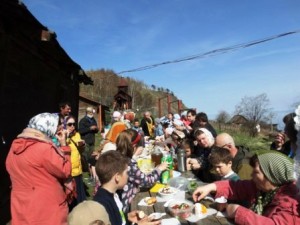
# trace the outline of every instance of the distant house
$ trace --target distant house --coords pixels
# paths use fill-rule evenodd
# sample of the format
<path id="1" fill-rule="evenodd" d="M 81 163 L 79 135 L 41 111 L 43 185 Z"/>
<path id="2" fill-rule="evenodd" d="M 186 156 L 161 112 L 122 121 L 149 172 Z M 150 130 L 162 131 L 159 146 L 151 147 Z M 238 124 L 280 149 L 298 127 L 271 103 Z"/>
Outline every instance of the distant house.
<path id="1" fill-rule="evenodd" d="M 234 115 L 229 121 L 228 123 L 230 123 L 238 125 L 242 125 L 248 122 L 248 119 L 241 115 Z"/>
<path id="2" fill-rule="evenodd" d="M 111 121 L 107 121 L 107 119 L 105 119 L 111 115 L 106 116 L 108 113 L 109 115 L 110 110 L 108 106 L 103 105 L 100 103 L 90 99 L 83 96 L 79 96 L 79 105 L 78 118 L 79 120 L 85 116 L 86 114 L 86 109 L 89 105 L 90 106 L 94 107 L 96 112 L 95 116 L 94 116 L 97 122 L 100 131 L 104 129 L 104 126 L 108 124 Z"/>
<path id="3" fill-rule="evenodd" d="M 120 81 L 120 82 L 118 86 L 118 92 L 114 97 L 113 109 L 116 110 L 122 111 L 127 110 L 132 108 L 132 98 L 128 93 L 128 84 L 125 78 L 121 76 Z"/>
<path id="4" fill-rule="evenodd" d="M 25 5 L 20 0 L 0 0 L 0 122 L 0 171 L 1 177 L 0 200 L 0 224 L 5 224 L 10 220 L 9 201 L 10 190 L 9 178 L 5 168 L 5 159 L 12 141 L 27 125 L 30 118 L 39 113 L 46 112 L 59 112 L 59 102 L 64 101 L 70 101 L 72 108 L 72 113 L 77 119 L 78 115 L 79 83 L 92 84 L 92 80 L 86 75 L 79 65 L 72 60 L 57 41 L 55 33 L 51 31 L 40 23 L 27 9 Z"/>

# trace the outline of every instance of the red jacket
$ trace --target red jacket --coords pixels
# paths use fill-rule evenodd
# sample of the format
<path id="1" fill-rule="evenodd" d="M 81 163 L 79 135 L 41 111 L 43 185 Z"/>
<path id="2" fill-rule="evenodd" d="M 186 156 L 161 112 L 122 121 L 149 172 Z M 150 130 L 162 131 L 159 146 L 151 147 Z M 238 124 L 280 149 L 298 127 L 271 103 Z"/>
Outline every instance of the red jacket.
<path id="1" fill-rule="evenodd" d="M 241 206 L 237 208 L 235 218 L 235 223 L 243 225 L 293 225 L 300 224 L 300 198 L 298 190 L 294 183 L 292 183 L 281 186 L 275 195 L 272 201 L 266 206 L 264 210 L 263 215 L 259 215 L 255 213 L 251 210 Z M 255 199 L 259 190 L 256 187 L 253 181 L 247 180 L 239 180 L 241 181 L 234 182 L 226 181 L 216 182 L 217 190 L 216 197 L 224 196 L 231 200 L 248 200 L 252 205 L 255 201 Z"/>
<path id="2" fill-rule="evenodd" d="M 71 166 L 69 156 L 62 154 L 62 151 L 70 151 L 70 147 L 63 147 L 58 149 L 53 145 L 51 140 L 48 139 L 40 133 L 31 129 L 27 128 L 27 133 L 33 132 L 38 135 L 33 138 L 24 137 L 24 132 L 19 136 L 23 136 L 15 139 L 12 145 L 6 161 L 6 166 L 12 182 L 11 204 L 12 220 L 12 225 L 66 225 L 67 221 L 68 209 L 66 199 L 66 195 L 63 189 L 63 184 L 65 179 L 70 176 L 71 170 Z"/>

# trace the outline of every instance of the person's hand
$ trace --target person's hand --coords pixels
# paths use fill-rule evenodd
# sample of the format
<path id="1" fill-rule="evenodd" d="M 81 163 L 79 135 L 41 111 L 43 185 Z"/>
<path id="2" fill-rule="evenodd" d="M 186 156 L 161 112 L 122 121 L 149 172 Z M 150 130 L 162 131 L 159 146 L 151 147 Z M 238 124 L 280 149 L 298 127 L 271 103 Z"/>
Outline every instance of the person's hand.
<path id="1" fill-rule="evenodd" d="M 236 213 L 236 211 L 240 205 L 236 204 L 228 204 L 226 208 L 226 213 L 227 211 L 228 218 L 234 218 Z"/>
<path id="2" fill-rule="evenodd" d="M 187 168 L 187 170 L 195 170 L 201 168 L 201 166 L 198 161 L 197 159 L 193 158 L 187 158 L 186 162 Z"/>
<path id="3" fill-rule="evenodd" d="M 199 187 L 194 191 L 193 196 L 193 200 L 196 202 L 200 201 L 202 199 L 212 192 L 216 191 L 216 185 L 214 183 L 210 183 L 210 184 L 203 186 Z"/>
<path id="4" fill-rule="evenodd" d="M 67 130 L 62 130 L 58 131 L 55 135 L 57 139 L 60 144 L 60 146 L 66 146 L 66 139 L 68 134 Z"/>
<path id="5" fill-rule="evenodd" d="M 95 130 L 99 128 L 95 125 L 91 125 L 93 126 L 90 126 L 90 130 Z"/>
<path id="6" fill-rule="evenodd" d="M 167 170 L 169 166 L 169 163 L 168 162 L 164 162 L 160 164 L 157 166 L 157 168 L 158 170 L 163 171 Z"/>
<path id="7" fill-rule="evenodd" d="M 134 210 L 134 211 L 129 212 L 127 215 L 129 221 L 133 223 L 137 223 L 139 219 L 138 215 L 139 211 L 138 210 Z"/>
<path id="8" fill-rule="evenodd" d="M 134 152 L 134 156 L 137 156 L 142 154 L 144 149 L 142 146 L 137 146 L 139 147 L 136 147 Z"/>
<path id="9" fill-rule="evenodd" d="M 144 218 L 137 222 L 138 225 L 157 225 L 161 224 L 161 220 L 155 220 L 154 222 L 152 217 L 148 217 L 148 216 Z"/>

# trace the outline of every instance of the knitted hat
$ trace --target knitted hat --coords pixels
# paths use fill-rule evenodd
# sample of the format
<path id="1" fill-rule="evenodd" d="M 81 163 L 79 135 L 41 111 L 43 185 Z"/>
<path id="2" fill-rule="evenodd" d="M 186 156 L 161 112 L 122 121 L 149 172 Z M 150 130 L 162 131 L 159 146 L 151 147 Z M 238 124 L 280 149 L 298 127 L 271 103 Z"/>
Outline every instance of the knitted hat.
<path id="1" fill-rule="evenodd" d="M 279 152 L 273 151 L 264 150 L 262 151 L 256 152 L 260 166 L 262 170 L 267 179 L 275 185 L 281 186 L 282 185 L 289 182 L 294 181 L 294 179 L 293 160 L 289 158 L 285 155 Z"/>
<path id="2" fill-rule="evenodd" d="M 102 220 L 106 225 L 111 224 L 109 220 L 109 217 L 107 212 L 103 206 L 99 203 L 91 200 L 87 200 L 87 201 L 82 202 L 75 207 L 71 212 L 68 217 L 68 224 L 71 225 L 87 225 L 91 223 L 96 220 Z"/>

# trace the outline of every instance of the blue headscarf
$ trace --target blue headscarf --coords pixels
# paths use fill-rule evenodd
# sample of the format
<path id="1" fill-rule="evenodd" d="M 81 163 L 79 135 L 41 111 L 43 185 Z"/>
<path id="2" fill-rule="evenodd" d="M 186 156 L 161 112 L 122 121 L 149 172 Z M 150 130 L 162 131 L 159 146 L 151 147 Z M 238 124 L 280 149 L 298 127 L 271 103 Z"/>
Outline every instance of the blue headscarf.
<path id="1" fill-rule="evenodd" d="M 57 130 L 58 123 L 59 121 L 59 117 L 57 114 L 51 113 L 42 113 L 40 114 L 39 114 L 30 119 L 29 123 L 27 127 L 30 128 L 32 128 L 38 130 L 46 135 L 50 138 L 54 137 Z"/>

